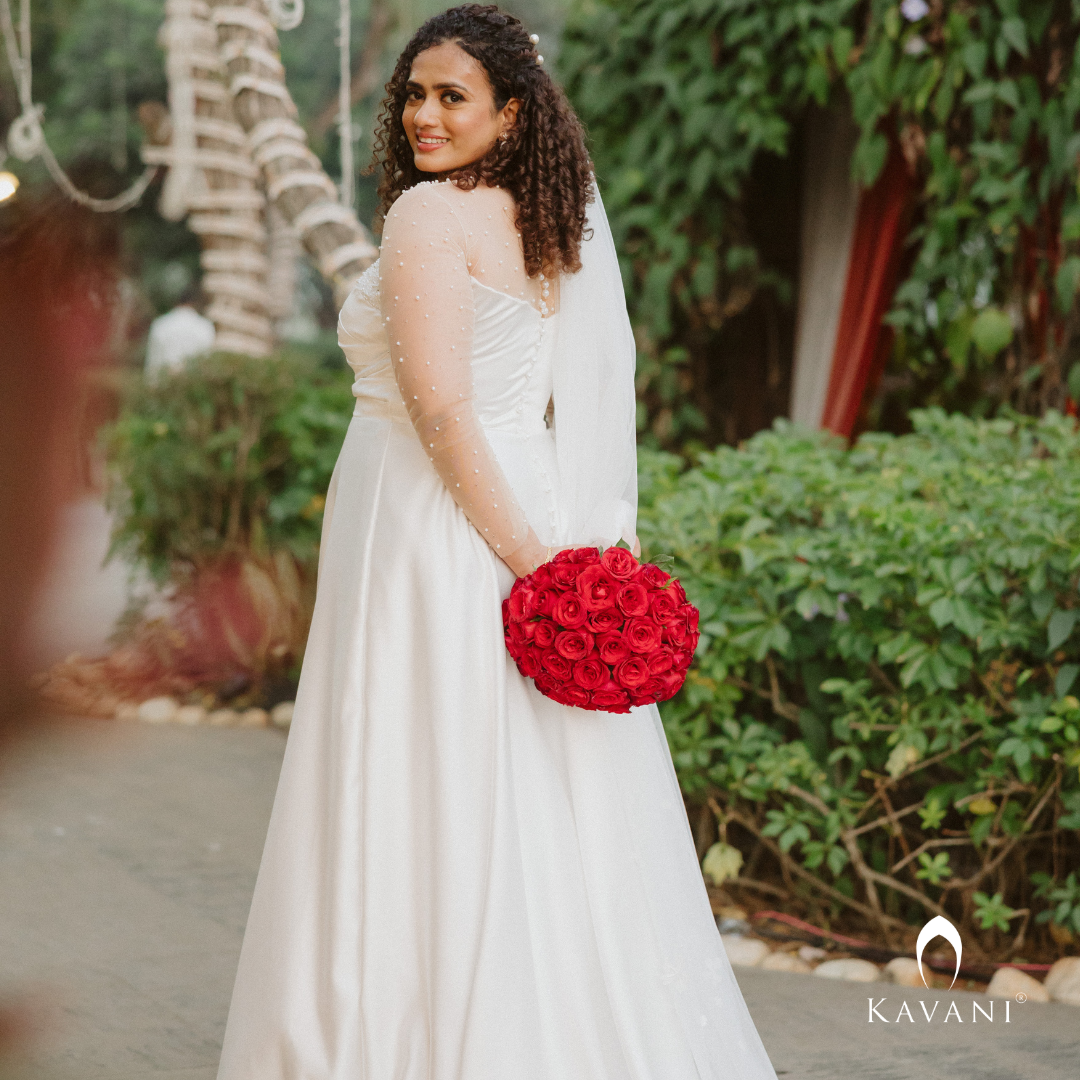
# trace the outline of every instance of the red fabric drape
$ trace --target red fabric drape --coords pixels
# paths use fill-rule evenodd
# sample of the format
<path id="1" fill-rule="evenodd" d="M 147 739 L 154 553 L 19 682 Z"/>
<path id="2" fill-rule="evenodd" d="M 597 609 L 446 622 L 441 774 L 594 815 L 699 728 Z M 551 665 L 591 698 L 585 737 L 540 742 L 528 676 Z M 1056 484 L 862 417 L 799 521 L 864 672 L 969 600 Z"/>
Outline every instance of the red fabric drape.
<path id="1" fill-rule="evenodd" d="M 865 395 L 880 377 L 892 330 L 881 322 L 892 301 L 903 256 L 915 185 L 898 145 L 893 142 L 885 165 L 876 183 L 860 195 L 844 293 L 821 426 L 845 437 L 852 435 Z"/>

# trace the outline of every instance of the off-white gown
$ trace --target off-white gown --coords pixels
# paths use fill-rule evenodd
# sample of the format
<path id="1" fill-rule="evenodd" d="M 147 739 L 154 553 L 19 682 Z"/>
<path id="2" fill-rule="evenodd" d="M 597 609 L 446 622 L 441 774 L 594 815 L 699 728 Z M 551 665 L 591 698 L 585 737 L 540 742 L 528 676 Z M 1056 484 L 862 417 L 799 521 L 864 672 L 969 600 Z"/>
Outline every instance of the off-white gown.
<path id="1" fill-rule="evenodd" d="M 506 193 L 481 189 L 466 194 L 446 185 L 422 185 L 401 197 L 387 222 L 380 261 L 362 277 L 341 313 L 340 340 L 355 374 L 356 406 L 328 497 L 317 601 L 291 730 L 242 951 L 218 1080 L 773 1080 L 774 1075 L 726 960 L 709 906 L 657 708 L 616 715 L 569 709 L 542 696 L 517 672 L 504 647 L 500 606 L 515 577 L 493 549 L 512 550 L 526 534 L 546 545 L 558 535 L 560 508 L 556 455 L 544 414 L 552 392 L 550 344 L 556 297 L 526 277 Z"/>

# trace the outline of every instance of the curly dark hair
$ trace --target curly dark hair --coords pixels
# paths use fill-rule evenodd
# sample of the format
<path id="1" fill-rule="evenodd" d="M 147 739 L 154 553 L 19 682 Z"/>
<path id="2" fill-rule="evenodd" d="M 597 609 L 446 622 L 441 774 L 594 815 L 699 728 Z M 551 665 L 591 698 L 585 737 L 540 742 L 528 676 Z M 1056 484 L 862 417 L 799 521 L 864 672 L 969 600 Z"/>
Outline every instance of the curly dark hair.
<path id="1" fill-rule="evenodd" d="M 574 272 L 581 268 L 580 252 L 593 176 L 582 126 L 561 90 L 542 67 L 535 47 L 521 21 L 491 5 L 465 4 L 431 18 L 420 27 L 401 54 L 388 84 L 378 122 L 372 171 L 381 164 L 379 217 L 383 217 L 401 193 L 431 176 L 417 169 L 402 121 L 407 95 L 407 84 L 414 59 L 424 50 L 452 41 L 478 62 L 487 74 L 498 111 L 513 97 L 522 102 L 513 128 L 483 158 L 445 177 L 466 191 L 481 183 L 509 191 L 516 203 L 516 226 L 521 235 L 527 274 Z"/>

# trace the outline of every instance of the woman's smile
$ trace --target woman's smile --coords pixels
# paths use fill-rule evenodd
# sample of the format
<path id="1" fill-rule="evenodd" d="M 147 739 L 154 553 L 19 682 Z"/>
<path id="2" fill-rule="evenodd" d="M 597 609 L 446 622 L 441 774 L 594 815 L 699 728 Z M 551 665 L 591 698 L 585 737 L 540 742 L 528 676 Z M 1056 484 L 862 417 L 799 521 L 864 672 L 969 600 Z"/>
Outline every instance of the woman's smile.
<path id="1" fill-rule="evenodd" d="M 425 153 L 439 148 L 447 144 L 451 140 L 447 137 L 425 134 L 417 132 L 417 151 L 421 153 Z"/>

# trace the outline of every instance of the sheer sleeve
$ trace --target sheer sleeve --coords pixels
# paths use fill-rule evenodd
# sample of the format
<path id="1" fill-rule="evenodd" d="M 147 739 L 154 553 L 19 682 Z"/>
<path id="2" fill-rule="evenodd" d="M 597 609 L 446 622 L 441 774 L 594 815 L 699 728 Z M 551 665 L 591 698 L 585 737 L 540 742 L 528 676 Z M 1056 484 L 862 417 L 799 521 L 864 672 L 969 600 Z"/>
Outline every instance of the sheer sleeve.
<path id="1" fill-rule="evenodd" d="M 404 193 L 389 211 L 384 230 L 380 262 L 382 311 L 389 339 L 392 364 L 403 401 L 424 448 L 448 491 L 492 549 L 519 575 L 530 572 L 545 553 L 518 504 L 478 421 L 474 404 L 471 360 L 474 310 L 465 232 L 450 205 L 433 185 L 423 185 Z"/>

